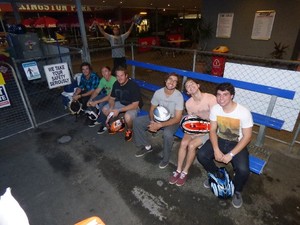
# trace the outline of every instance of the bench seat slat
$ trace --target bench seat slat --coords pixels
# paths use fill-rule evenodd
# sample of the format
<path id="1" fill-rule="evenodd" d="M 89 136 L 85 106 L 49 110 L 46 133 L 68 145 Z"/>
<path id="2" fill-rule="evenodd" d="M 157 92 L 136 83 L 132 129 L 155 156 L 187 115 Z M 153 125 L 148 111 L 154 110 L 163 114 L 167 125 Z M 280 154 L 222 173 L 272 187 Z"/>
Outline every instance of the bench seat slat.
<path id="1" fill-rule="evenodd" d="M 262 125 L 279 130 L 281 130 L 284 123 L 284 121 L 279 119 L 268 116 L 253 112 L 250 113 L 252 114 L 254 123 Z"/>

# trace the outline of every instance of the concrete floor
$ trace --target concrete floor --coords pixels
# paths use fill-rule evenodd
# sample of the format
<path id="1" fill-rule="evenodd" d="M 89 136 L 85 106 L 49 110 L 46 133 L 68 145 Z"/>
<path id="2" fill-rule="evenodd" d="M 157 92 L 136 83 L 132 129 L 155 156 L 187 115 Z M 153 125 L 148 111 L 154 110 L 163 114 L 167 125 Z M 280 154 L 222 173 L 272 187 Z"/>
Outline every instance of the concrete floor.
<path id="1" fill-rule="evenodd" d="M 71 225 L 90 216 L 99 216 L 107 224 L 115 225 L 154 224 L 184 224 L 188 225 L 199 224 L 211 225 L 224 224 L 262 225 L 266 224 L 291 225 L 300 224 L 300 158 L 294 155 L 283 154 L 282 149 L 288 149 L 285 145 L 266 139 L 265 148 L 270 152 L 270 158 L 262 175 L 251 174 L 243 194 L 244 203 L 241 209 L 233 208 L 230 200 L 222 200 L 215 198 L 211 191 L 203 188 L 202 184 L 206 177 L 206 173 L 196 161 L 192 167 L 186 184 L 182 188 L 168 184 L 168 178 L 175 168 L 179 141 L 175 140 L 171 163 L 164 171 L 158 168 L 161 149 L 161 136 L 151 137 L 154 145 L 154 152 L 138 159 L 134 156 L 136 149 L 133 142 L 125 143 L 123 133 L 112 135 L 106 133 L 100 136 L 96 132 L 98 127 L 90 128 L 85 125 L 85 120 L 82 116 L 76 121 L 74 116 L 68 116 L 46 124 L 35 130 L 31 130 L 4 140 L 0 141 L 0 192 L 3 193 L 6 187 L 11 187 L 13 195 L 19 202 L 27 214 L 31 225 Z M 70 142 L 61 144 L 57 141 L 65 134 L 73 138 Z"/>

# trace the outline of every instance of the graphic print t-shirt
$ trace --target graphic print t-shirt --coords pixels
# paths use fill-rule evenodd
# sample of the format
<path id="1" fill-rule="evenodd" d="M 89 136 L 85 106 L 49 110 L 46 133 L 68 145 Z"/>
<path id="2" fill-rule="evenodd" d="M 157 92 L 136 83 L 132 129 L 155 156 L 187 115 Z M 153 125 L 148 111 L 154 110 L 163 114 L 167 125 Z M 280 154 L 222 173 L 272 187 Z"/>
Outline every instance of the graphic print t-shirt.
<path id="1" fill-rule="evenodd" d="M 242 132 L 242 128 L 248 128 L 253 127 L 253 121 L 252 116 L 249 110 L 243 106 L 239 104 L 238 103 L 236 107 L 232 112 L 228 113 L 225 113 L 220 105 L 217 104 L 211 109 L 210 118 L 211 121 L 216 121 L 218 125 L 218 136 L 223 139 L 231 141 L 236 141 L 236 142 L 240 141 L 243 136 Z"/>

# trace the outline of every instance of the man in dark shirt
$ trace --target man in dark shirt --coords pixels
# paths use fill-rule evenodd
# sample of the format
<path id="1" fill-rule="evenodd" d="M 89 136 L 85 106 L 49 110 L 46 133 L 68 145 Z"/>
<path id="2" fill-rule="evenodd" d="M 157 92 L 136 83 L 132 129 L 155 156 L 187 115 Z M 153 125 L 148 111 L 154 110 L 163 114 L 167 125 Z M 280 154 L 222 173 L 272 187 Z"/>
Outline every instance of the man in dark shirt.
<path id="1" fill-rule="evenodd" d="M 133 119 L 136 117 L 139 110 L 143 105 L 139 87 L 136 83 L 128 78 L 127 70 L 121 67 L 117 67 L 116 72 L 117 82 L 114 83 L 109 100 L 109 103 L 103 107 L 101 115 L 101 122 L 100 127 L 97 134 L 102 134 L 106 130 L 104 122 L 109 114 L 113 117 L 117 117 L 120 113 L 124 113 L 125 124 L 127 129 L 125 135 L 125 140 L 129 142 L 132 138 L 133 133 L 132 130 Z"/>

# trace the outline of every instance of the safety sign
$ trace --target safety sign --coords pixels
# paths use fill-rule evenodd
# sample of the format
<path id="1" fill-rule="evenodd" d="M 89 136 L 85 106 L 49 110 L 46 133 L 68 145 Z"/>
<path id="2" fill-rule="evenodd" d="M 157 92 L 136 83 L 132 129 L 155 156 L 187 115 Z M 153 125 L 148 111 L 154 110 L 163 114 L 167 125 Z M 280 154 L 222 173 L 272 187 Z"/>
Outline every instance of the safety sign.
<path id="1" fill-rule="evenodd" d="M 22 63 L 22 66 L 26 75 L 28 80 L 33 80 L 41 78 L 41 74 L 40 73 L 36 62 L 34 61 L 30 62 Z"/>
<path id="2" fill-rule="evenodd" d="M 71 79 L 69 70 L 68 65 L 67 63 L 59 63 L 61 64 L 56 64 L 48 65 L 44 66 L 44 69 L 48 83 L 48 85 L 50 89 L 71 84 Z"/>

